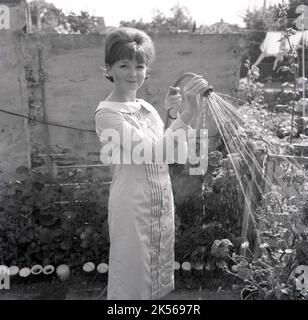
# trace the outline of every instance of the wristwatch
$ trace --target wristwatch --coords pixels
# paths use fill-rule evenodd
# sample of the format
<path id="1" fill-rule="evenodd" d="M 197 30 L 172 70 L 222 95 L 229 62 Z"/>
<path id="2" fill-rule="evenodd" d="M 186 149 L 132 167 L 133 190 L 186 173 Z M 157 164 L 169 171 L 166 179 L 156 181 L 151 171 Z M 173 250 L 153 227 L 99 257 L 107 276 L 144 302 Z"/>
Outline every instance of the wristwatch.
<path id="1" fill-rule="evenodd" d="M 177 117 L 177 110 L 173 108 L 170 108 L 169 111 L 168 117 L 171 119 L 176 119 Z"/>

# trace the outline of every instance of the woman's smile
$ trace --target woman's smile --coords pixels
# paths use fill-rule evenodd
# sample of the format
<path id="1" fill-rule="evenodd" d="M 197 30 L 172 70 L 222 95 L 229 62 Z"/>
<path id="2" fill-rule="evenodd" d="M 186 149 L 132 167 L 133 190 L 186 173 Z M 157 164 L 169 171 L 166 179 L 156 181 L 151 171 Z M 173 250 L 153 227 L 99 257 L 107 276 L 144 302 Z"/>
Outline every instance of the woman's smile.
<path id="1" fill-rule="evenodd" d="M 139 89 L 142 85 L 144 81 L 146 74 L 146 65 L 135 60 L 136 59 L 130 60 L 125 59 L 117 61 L 112 67 L 111 72 L 114 79 L 115 90 L 121 89 L 122 90 L 126 88 L 126 90 L 135 90 Z"/>

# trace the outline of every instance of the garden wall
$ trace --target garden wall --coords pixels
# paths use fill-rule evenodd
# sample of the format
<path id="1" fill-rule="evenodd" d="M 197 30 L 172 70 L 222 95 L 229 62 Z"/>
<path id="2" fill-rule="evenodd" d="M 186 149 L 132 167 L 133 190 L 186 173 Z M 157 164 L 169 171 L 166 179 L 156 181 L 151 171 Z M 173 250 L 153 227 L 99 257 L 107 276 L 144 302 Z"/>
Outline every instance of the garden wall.
<path id="1" fill-rule="evenodd" d="M 0 30 L 0 109 L 25 115 L 28 115 L 28 99 L 26 89 L 25 75 L 23 61 L 23 54 L 20 36 L 14 34 L 6 30 Z M 29 167 L 31 166 L 30 155 L 30 137 L 29 124 L 27 120 L 21 117 L 16 117 L 6 113 L 1 112 L 0 117 L 0 132 L 1 136 L 0 143 L 0 172 L 7 177 L 13 177 L 17 167 L 23 165 Z"/>

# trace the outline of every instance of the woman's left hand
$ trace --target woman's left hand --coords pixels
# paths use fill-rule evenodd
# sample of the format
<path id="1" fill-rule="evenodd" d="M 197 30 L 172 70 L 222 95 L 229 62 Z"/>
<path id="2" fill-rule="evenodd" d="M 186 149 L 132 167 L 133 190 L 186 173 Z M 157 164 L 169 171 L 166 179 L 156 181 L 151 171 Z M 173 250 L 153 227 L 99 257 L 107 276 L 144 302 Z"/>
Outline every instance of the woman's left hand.
<path id="1" fill-rule="evenodd" d="M 179 110 L 181 106 L 182 100 L 182 96 L 183 95 L 179 94 L 180 88 L 178 87 L 174 87 L 170 86 L 169 91 L 165 98 L 165 107 L 168 111 L 168 109 L 172 109 Z"/>
<path id="2" fill-rule="evenodd" d="M 207 80 L 203 78 L 204 77 L 200 75 L 196 75 L 195 77 L 184 86 L 183 90 L 185 101 L 185 110 L 183 111 L 187 111 L 193 113 L 193 114 L 199 111 L 199 103 L 198 98 L 208 89 L 209 85 Z"/>

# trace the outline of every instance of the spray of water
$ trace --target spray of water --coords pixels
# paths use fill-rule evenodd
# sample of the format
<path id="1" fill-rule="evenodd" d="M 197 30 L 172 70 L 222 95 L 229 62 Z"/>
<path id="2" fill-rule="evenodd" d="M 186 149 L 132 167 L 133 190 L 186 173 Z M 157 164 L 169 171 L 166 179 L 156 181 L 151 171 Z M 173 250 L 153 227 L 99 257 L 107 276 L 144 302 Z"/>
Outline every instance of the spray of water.
<path id="1" fill-rule="evenodd" d="M 266 176 L 266 162 L 269 154 L 278 155 L 280 151 L 278 146 L 272 143 L 270 139 L 258 129 L 246 120 L 236 107 L 225 99 L 222 98 L 223 94 L 217 94 L 212 90 L 201 98 L 201 106 L 202 110 L 198 121 L 202 128 L 206 128 L 204 118 L 204 111 L 207 107 L 212 115 L 222 140 L 226 149 L 235 174 L 249 214 L 249 218 L 252 224 L 256 227 L 256 218 L 257 214 L 252 207 L 247 190 L 247 185 L 253 185 L 261 196 L 266 190 L 271 190 L 275 184 L 274 178 L 270 175 Z M 293 159 L 289 157 L 283 157 L 284 161 L 294 173 L 299 173 L 303 168 Z M 202 215 L 206 216 L 204 200 L 204 196 L 206 191 L 205 174 L 203 174 L 201 182 L 202 210 Z M 261 158 L 252 141 L 262 142 L 264 150 Z M 187 76 L 194 76 L 194 74 L 188 73 L 183 75 L 175 82 L 174 86 L 178 86 L 181 81 Z M 250 175 L 241 174 L 241 169 L 243 165 Z M 277 202 L 282 206 L 281 199 L 277 198 Z M 201 283 L 198 291 L 202 291 Z M 257 242 L 262 241 L 257 238 Z"/>

